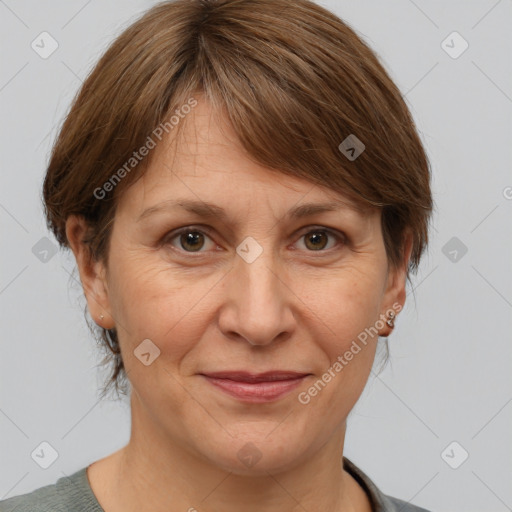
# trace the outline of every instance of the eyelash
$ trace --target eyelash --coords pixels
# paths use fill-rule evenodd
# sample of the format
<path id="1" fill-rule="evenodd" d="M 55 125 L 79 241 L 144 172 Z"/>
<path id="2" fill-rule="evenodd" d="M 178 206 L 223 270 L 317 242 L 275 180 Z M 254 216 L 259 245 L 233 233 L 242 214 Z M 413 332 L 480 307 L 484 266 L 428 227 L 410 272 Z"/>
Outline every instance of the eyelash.
<path id="1" fill-rule="evenodd" d="M 177 229 L 170 232 L 165 235 L 162 240 L 162 245 L 166 246 L 171 245 L 171 241 L 183 234 L 188 233 L 201 233 L 211 239 L 210 235 L 208 234 L 208 230 L 206 230 L 200 226 L 189 226 Z M 335 238 L 342 247 L 348 243 L 348 239 L 343 233 L 339 233 L 331 229 L 319 226 L 306 227 L 309 230 L 302 233 L 299 238 L 300 239 L 309 234 L 317 232 L 324 232 Z M 206 251 L 188 251 L 172 246 L 173 249 L 184 254 L 191 255 L 196 255 L 204 254 Z M 334 250 L 336 250 L 336 246 L 330 249 L 320 249 L 317 251 L 310 250 L 306 252 L 314 253 L 329 253 Z"/>

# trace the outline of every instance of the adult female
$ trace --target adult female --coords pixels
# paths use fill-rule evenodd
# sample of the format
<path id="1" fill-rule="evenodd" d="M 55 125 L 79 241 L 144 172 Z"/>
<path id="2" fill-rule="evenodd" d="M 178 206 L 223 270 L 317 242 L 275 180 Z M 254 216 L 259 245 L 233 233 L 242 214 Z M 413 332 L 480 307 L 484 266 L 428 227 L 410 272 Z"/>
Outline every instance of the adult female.
<path id="1" fill-rule="evenodd" d="M 304 510 L 368 511 L 423 510 L 383 494 L 363 472 L 343 456 L 346 419 L 367 383 L 379 336 L 388 337 L 405 300 L 405 281 L 416 267 L 427 242 L 428 222 L 432 207 L 427 158 L 401 95 L 369 48 L 337 17 L 307 0 L 182 0 L 157 5 L 130 27 L 109 48 L 82 87 L 55 143 L 43 189 L 48 223 L 60 243 L 74 251 L 91 318 L 103 329 L 104 341 L 113 353 L 115 386 L 126 376 L 131 388 L 132 433 L 128 445 L 53 485 L 2 503 L 17 510 L 52 509 L 123 511 Z"/>

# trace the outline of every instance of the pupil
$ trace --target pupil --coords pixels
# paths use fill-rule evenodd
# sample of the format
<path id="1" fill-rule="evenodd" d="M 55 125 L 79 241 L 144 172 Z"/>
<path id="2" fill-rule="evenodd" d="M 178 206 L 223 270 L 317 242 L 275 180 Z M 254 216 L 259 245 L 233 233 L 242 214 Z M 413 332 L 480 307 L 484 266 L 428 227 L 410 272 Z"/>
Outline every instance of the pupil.
<path id="1" fill-rule="evenodd" d="M 315 245 L 315 240 L 317 241 L 323 237 L 325 240 L 325 236 L 322 234 L 318 232 L 315 233 L 310 235 L 308 238 L 309 241 L 314 240 L 313 244 L 313 248 L 317 249 L 320 247 L 317 245 Z M 322 243 L 320 248 L 322 248 L 326 245 Z"/>
<path id="2" fill-rule="evenodd" d="M 197 232 L 190 232 L 182 235 L 182 242 L 184 238 L 183 246 L 185 249 L 187 245 L 194 250 L 196 250 L 201 247 L 201 244 L 198 246 L 197 242 L 201 242 L 200 241 L 202 234 Z M 308 242 L 312 242 L 312 246 L 314 250 L 325 247 L 325 243 L 323 245 L 322 240 L 325 242 L 325 237 L 323 233 L 319 232 L 315 232 L 307 237 Z M 317 243 L 320 242 L 320 245 Z"/>
<path id="3" fill-rule="evenodd" d="M 189 248 L 195 249 L 200 248 L 200 243 L 198 247 L 197 243 L 198 241 L 202 235 L 200 233 L 196 232 L 190 232 L 183 235 L 182 236 L 185 240 L 183 245 L 185 249 L 188 244 Z"/>

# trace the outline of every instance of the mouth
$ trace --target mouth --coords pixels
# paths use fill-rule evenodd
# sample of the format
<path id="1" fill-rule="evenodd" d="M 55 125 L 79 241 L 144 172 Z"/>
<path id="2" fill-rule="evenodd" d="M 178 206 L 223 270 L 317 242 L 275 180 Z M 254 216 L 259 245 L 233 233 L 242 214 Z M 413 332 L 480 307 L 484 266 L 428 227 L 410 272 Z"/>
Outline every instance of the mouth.
<path id="1" fill-rule="evenodd" d="M 251 403 L 261 403 L 273 401 L 283 397 L 301 384 L 306 378 L 313 374 L 287 371 L 273 371 L 257 374 L 253 374 L 246 372 L 236 371 L 238 372 L 219 372 L 204 374 L 199 374 L 217 389 L 241 401 Z"/>

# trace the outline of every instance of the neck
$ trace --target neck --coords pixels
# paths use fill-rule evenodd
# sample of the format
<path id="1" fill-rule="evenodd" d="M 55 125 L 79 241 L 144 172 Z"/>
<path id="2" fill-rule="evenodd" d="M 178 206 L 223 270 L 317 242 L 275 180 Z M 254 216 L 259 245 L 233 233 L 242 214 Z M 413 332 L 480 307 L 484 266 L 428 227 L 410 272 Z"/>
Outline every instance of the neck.
<path id="1" fill-rule="evenodd" d="M 327 442 L 309 458 L 298 462 L 293 468 L 277 473 L 265 471 L 258 475 L 243 475 L 223 470 L 182 443 L 173 441 L 148 420 L 143 407 L 132 394 L 132 427 L 130 441 L 125 447 L 109 457 L 109 464 L 105 464 L 101 479 L 104 483 L 103 492 L 94 489 L 102 506 L 107 512 L 149 510 L 156 512 L 164 511 L 211 512 L 219 510 L 226 512 L 243 510 L 247 512 L 292 512 L 308 510 L 322 510 L 341 511 L 370 510 L 364 492 L 349 474 L 342 468 L 342 459 L 345 430 L 345 423 L 338 428 Z"/>

